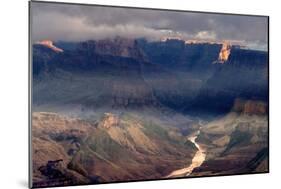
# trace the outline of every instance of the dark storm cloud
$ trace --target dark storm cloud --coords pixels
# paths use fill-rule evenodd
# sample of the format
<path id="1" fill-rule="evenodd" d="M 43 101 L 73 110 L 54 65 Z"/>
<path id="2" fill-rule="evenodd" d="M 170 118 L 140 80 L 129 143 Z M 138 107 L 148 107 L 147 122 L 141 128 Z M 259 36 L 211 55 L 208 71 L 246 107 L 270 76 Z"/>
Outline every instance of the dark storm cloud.
<path id="1" fill-rule="evenodd" d="M 32 2 L 32 32 L 34 40 L 39 40 L 45 38 L 56 40 L 66 40 L 75 41 L 91 39 L 98 39 L 117 36 L 116 35 L 127 37 L 145 37 L 152 40 L 161 38 L 163 36 L 176 34 L 190 39 L 194 38 L 199 39 L 226 40 L 236 40 L 243 41 L 256 48 L 262 47 L 266 47 L 267 41 L 267 17 L 240 16 L 183 12 L 159 11 L 151 10 L 118 8 L 89 6 L 41 3 Z"/>

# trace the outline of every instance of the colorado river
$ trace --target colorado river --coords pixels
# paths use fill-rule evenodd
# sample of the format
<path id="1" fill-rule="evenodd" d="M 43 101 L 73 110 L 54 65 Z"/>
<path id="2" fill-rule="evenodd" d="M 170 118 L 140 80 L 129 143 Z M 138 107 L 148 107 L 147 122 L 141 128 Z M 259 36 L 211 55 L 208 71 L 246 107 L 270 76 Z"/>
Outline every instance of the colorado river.
<path id="1" fill-rule="evenodd" d="M 187 167 L 180 169 L 174 171 L 169 174 L 170 175 L 165 176 L 165 178 L 176 177 L 185 176 L 189 176 L 195 168 L 200 167 L 205 160 L 206 156 L 205 152 L 196 141 L 196 139 L 200 133 L 200 128 L 198 131 L 191 135 L 188 139 L 190 141 L 195 145 L 198 150 L 197 151 L 194 156 L 192 160 L 192 163 Z"/>

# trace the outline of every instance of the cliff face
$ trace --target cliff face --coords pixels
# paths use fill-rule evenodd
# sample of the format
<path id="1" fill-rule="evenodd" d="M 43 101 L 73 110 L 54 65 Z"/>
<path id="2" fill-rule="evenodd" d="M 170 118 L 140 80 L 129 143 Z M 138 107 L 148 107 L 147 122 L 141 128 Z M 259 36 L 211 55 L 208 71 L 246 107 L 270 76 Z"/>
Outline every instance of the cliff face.
<path id="1" fill-rule="evenodd" d="M 233 111 L 245 114 L 252 115 L 266 115 L 268 112 L 268 104 L 263 101 L 245 100 L 241 99 L 237 98 L 239 99 L 235 99 L 233 109 Z"/>
<path id="2" fill-rule="evenodd" d="M 199 94 L 194 100 L 192 106 L 187 108 L 189 112 L 190 111 L 198 111 L 199 113 L 203 111 L 207 112 L 220 113 L 226 113 L 230 111 L 236 98 L 240 98 L 252 100 L 256 100 L 263 101 L 267 103 L 268 95 L 268 80 L 267 65 L 268 67 L 267 53 L 258 51 L 239 49 L 235 48 L 232 49 L 227 61 L 224 62 L 224 64 L 214 64 L 217 66 L 214 72 L 201 88 Z"/>
<path id="3" fill-rule="evenodd" d="M 220 51 L 222 47 L 222 44 L 199 43 L 185 43 L 185 41 L 177 39 L 170 39 L 165 41 L 148 42 L 144 40 L 139 40 L 139 45 L 145 53 L 149 61 L 162 66 L 174 69 L 179 69 L 187 71 L 194 71 L 207 72 L 214 67 L 211 63 L 218 59 Z"/>
<path id="4" fill-rule="evenodd" d="M 34 78 L 34 104 L 74 104 L 78 103 L 90 107 L 100 107 L 104 106 L 116 108 L 144 107 L 158 105 L 157 101 L 154 96 L 153 91 L 149 85 L 144 81 L 142 74 L 142 66 L 146 64 L 139 48 L 134 40 L 116 38 L 111 40 L 91 41 L 83 42 L 76 44 L 76 47 L 69 48 L 62 53 L 55 53 L 45 46 L 39 45 L 34 46 L 33 56 Z"/>
<path id="5" fill-rule="evenodd" d="M 208 113 L 227 113 L 232 107 L 235 98 L 254 99 L 266 101 L 268 97 L 267 60 L 268 54 L 264 52 L 241 49 L 237 47 L 231 47 L 227 44 L 193 43 L 187 43 L 177 39 L 153 42 L 120 38 L 111 39 L 74 43 L 54 43 L 59 48 L 64 48 L 64 52 L 58 53 L 46 46 L 37 44 L 33 46 L 33 71 L 35 80 L 34 95 L 35 104 L 51 103 L 51 101 L 67 103 L 80 103 L 84 105 L 95 107 L 106 106 L 119 108 L 142 107 L 164 105 L 177 111 L 196 112 L 200 114 L 204 111 Z M 215 63 L 223 60 L 223 64 Z M 48 91 L 49 87 L 55 91 Z M 74 97 L 70 98 L 72 93 Z"/>
<path id="6" fill-rule="evenodd" d="M 96 53 L 100 54 L 104 54 L 108 55 L 125 57 L 129 57 L 137 59 L 144 59 L 145 57 L 140 48 L 138 47 L 137 42 L 137 41 L 133 39 L 129 39 L 118 37 L 117 38 L 104 40 L 100 40 L 96 42 L 96 48 L 95 46 Z"/>

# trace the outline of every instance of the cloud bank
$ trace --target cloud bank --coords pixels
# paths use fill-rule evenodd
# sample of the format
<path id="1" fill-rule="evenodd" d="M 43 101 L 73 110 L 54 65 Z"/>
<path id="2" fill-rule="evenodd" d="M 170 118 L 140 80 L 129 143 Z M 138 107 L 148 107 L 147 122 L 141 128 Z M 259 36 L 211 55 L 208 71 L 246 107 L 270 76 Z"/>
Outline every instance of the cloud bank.
<path id="1" fill-rule="evenodd" d="M 157 10 L 137 9 L 131 9 L 111 7 L 93 6 L 73 5 L 46 3 L 36 2 L 32 2 L 31 17 L 32 31 L 32 40 L 35 41 L 43 39 L 70 41 L 82 41 L 92 39 L 101 39 L 119 36 L 131 38 L 145 37 L 150 40 L 160 40 L 163 36 L 176 35 L 181 36 L 187 39 L 233 40 L 243 41 L 250 46 L 256 49 L 267 49 L 267 37 L 268 33 L 267 28 L 267 18 L 263 17 L 228 15 L 186 12 L 161 11 Z"/>

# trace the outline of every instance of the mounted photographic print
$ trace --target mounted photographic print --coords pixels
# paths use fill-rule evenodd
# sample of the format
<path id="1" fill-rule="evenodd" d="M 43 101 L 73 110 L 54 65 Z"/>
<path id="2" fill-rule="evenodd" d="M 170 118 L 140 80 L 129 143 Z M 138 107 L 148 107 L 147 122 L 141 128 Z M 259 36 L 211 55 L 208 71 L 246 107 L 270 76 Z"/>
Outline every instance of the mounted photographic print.
<path id="1" fill-rule="evenodd" d="M 269 58 L 268 39 L 269 17 L 265 16 L 153 9 L 52 2 L 31 1 L 29 13 L 30 23 L 29 39 L 30 47 L 30 182 L 31 188 L 156 180 L 259 173 L 269 173 Z"/>

